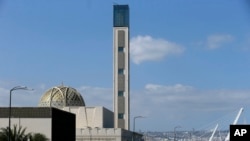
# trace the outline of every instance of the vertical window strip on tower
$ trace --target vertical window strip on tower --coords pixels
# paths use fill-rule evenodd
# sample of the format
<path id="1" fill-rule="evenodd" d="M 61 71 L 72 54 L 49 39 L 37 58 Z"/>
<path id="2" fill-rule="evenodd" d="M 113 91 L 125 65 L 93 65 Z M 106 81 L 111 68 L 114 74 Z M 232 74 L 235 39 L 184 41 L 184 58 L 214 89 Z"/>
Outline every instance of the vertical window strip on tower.
<path id="1" fill-rule="evenodd" d="M 118 116 L 119 119 L 123 119 L 124 118 L 124 114 L 123 113 L 119 113 Z"/>
<path id="2" fill-rule="evenodd" d="M 121 75 L 125 74 L 124 73 L 124 69 L 123 68 L 119 68 L 118 70 L 118 74 Z"/>
<path id="3" fill-rule="evenodd" d="M 124 47 L 119 46 L 118 48 L 118 52 L 124 52 Z"/>
<path id="4" fill-rule="evenodd" d="M 124 91 L 118 91 L 118 96 L 124 96 Z"/>

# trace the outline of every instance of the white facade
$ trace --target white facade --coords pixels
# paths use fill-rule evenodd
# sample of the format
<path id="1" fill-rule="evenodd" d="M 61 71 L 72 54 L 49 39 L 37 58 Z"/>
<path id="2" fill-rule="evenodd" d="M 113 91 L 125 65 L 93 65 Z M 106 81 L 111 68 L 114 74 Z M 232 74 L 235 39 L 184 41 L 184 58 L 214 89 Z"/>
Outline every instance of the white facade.
<path id="1" fill-rule="evenodd" d="M 132 134 L 134 133 L 120 128 L 85 128 L 83 129 L 77 129 L 76 132 L 76 141 L 131 141 L 132 139 Z"/>
<path id="2" fill-rule="evenodd" d="M 51 135 L 52 131 L 51 132 L 52 123 L 52 119 L 50 118 L 13 118 L 12 116 L 11 121 L 11 126 L 12 128 L 15 124 L 18 127 L 26 128 L 26 133 L 41 133 L 45 135 L 49 140 L 51 139 Z M 0 118 L 0 128 L 5 128 L 9 126 L 8 123 L 9 119 L 7 118 Z"/>
<path id="3" fill-rule="evenodd" d="M 107 109 L 103 107 L 86 107 L 80 106 L 82 107 L 76 107 L 72 106 L 70 107 L 66 107 L 62 108 L 62 110 L 75 114 L 76 118 L 76 128 L 113 128 L 113 112 L 112 112 Z"/>
<path id="4" fill-rule="evenodd" d="M 75 119 L 75 115 L 71 113 L 55 108 L 47 107 L 13 107 L 12 106 L 10 122 L 11 120 L 11 128 L 12 130 L 14 126 L 18 127 L 15 129 L 19 130 L 19 127 L 22 127 L 22 129 L 26 129 L 24 134 L 32 133 L 30 134 L 36 133 L 40 133 L 45 135 L 49 140 L 49 141 L 54 140 L 60 140 L 64 139 L 68 141 L 75 141 L 76 132 L 75 125 L 76 120 Z M 5 128 L 9 126 L 9 108 L 7 107 L 0 107 L 0 128 Z"/>
<path id="5" fill-rule="evenodd" d="M 69 112 L 75 114 L 75 122 L 76 126 L 75 133 L 75 141 L 132 141 L 133 133 L 135 138 L 137 136 L 140 138 L 136 139 L 141 141 L 142 137 L 137 135 L 132 132 L 121 128 L 113 128 L 113 113 L 107 109 L 103 107 L 77 107 L 71 106 L 73 107 L 65 107 L 61 110 Z M 52 134 L 59 134 L 55 132 L 55 128 L 53 129 L 53 120 L 51 116 L 51 118 L 34 116 L 33 118 L 18 118 L 12 115 L 11 122 L 12 125 L 22 126 L 24 129 L 26 126 L 26 133 L 41 133 L 45 135 L 50 141 L 52 140 Z M 0 114 L 0 128 L 4 128 L 8 126 L 8 118 L 5 110 L 5 118 Z M 59 126 L 57 121 L 56 126 L 54 123 L 54 127 L 57 126 L 56 129 L 66 128 L 67 131 L 73 130 L 67 126 L 64 126 L 64 124 L 59 124 Z M 57 117 L 57 118 L 54 122 L 61 119 L 64 121 L 61 123 L 67 123 L 69 118 L 65 116 Z M 20 111 L 26 108 L 19 107 Z M 54 113 L 50 115 L 56 116 Z M 42 113 L 41 116 L 45 116 Z M 60 136 L 61 134 L 60 130 L 59 132 Z M 64 132 L 64 134 L 68 134 Z"/>

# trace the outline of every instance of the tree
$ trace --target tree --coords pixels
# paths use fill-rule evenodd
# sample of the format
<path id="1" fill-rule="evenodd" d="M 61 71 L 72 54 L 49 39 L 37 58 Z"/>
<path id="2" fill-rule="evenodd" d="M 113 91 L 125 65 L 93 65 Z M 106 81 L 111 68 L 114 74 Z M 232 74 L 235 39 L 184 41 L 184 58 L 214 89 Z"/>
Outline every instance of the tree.
<path id="1" fill-rule="evenodd" d="M 38 133 L 34 133 L 33 135 L 32 133 L 31 140 L 32 141 L 48 141 L 48 139 L 44 134 Z"/>
<path id="2" fill-rule="evenodd" d="M 13 129 L 11 129 L 10 135 L 11 141 L 48 141 L 48 139 L 44 134 L 38 133 L 25 133 L 26 129 L 27 128 L 22 128 L 22 126 L 17 127 L 17 125 L 14 125 Z M 9 138 L 9 127 L 5 127 L 7 128 L 1 128 L 0 131 L 0 141 L 10 141 L 8 140 Z"/>
<path id="3" fill-rule="evenodd" d="M 9 133 L 8 135 L 9 130 L 8 126 L 7 128 L 1 128 L 0 131 L 1 129 L 0 134 L 0 141 L 8 141 L 8 137 Z"/>
<path id="4" fill-rule="evenodd" d="M 22 128 L 22 127 L 21 125 L 18 129 L 17 126 L 18 125 L 14 125 L 13 129 L 11 129 L 10 136 L 11 141 L 27 141 L 30 135 L 30 133 L 26 134 L 26 132 L 25 134 L 26 128 Z M 9 127 L 5 127 L 7 128 L 1 128 L 0 131 L 0 141 L 8 141 L 9 137 Z"/>

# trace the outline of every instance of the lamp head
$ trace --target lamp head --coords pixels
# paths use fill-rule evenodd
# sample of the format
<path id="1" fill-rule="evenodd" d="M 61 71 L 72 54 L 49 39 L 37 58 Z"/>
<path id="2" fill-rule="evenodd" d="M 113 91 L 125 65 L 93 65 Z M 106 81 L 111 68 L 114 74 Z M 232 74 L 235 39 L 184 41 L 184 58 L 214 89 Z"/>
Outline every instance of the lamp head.
<path id="1" fill-rule="evenodd" d="M 28 90 L 33 91 L 35 89 L 31 89 L 26 86 L 17 86 L 13 88 L 9 91 L 20 90 Z"/>

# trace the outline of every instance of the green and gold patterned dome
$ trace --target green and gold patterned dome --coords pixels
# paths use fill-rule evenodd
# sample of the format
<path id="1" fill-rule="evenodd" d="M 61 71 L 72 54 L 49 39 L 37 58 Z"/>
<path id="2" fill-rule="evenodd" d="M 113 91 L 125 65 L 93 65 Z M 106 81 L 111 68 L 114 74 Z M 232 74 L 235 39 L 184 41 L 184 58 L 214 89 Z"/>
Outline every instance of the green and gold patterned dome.
<path id="1" fill-rule="evenodd" d="M 41 98 L 39 103 L 39 107 L 51 107 L 62 108 L 68 106 L 85 106 L 85 103 L 80 93 L 75 89 L 71 87 L 63 86 L 56 86 L 58 87 L 54 87 L 45 92 Z"/>

